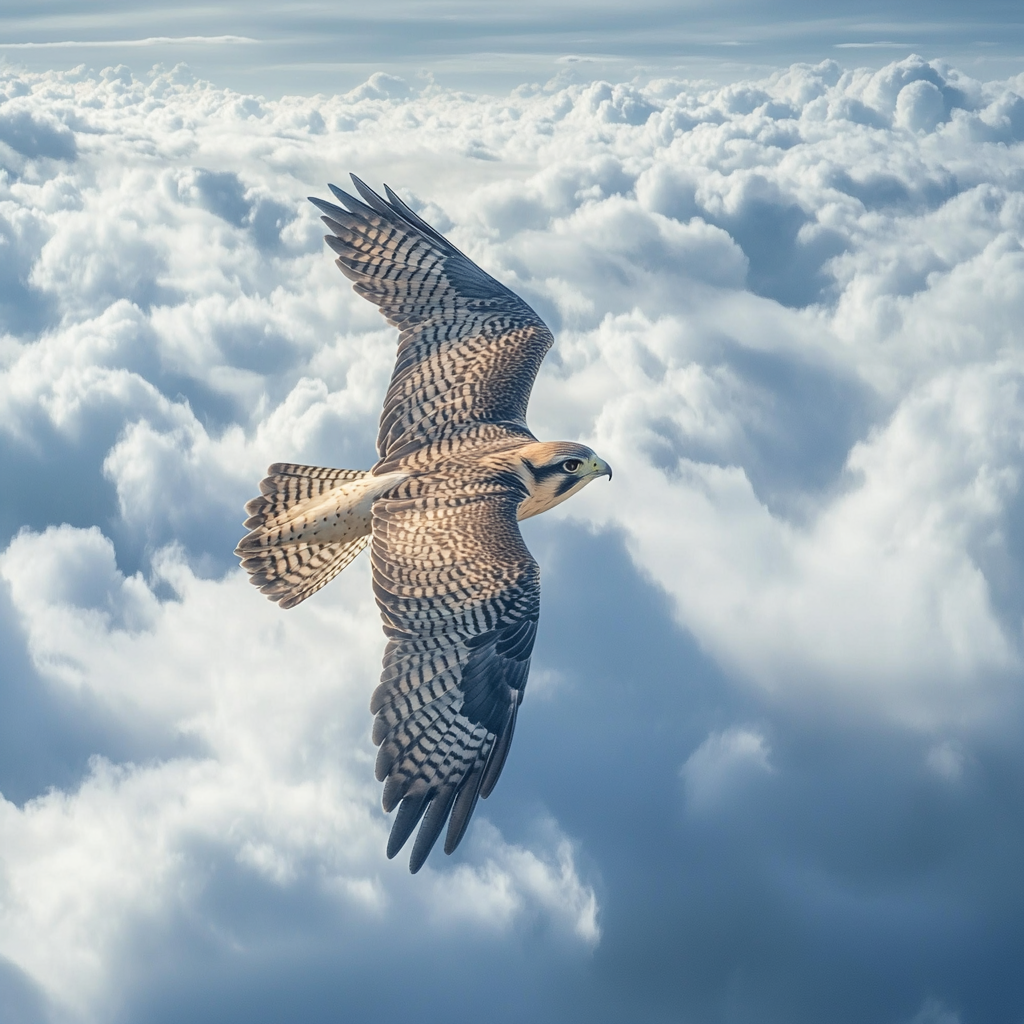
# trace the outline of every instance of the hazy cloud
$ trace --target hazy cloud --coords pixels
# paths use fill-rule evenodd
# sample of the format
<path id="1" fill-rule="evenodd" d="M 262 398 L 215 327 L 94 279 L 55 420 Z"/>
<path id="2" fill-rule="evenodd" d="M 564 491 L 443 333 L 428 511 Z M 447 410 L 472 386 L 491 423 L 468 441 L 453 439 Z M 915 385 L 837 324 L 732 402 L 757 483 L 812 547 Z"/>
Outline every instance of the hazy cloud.
<path id="1" fill-rule="evenodd" d="M 1019 807 L 1024 549 L 1021 539 L 1024 86 L 1019 78 L 987 84 L 915 55 L 874 72 L 825 61 L 723 86 L 667 78 L 616 84 L 561 78 L 486 98 L 380 72 L 346 93 L 267 100 L 196 80 L 186 68 L 36 74 L 0 66 L 0 471 L 7 482 L 0 520 L 0 792 L 0 1006 L 28 1021 L 307 1020 L 406 1015 L 413 997 L 428 1019 L 984 1021 L 1019 1017 L 1024 819 Z M 302 608 L 285 615 L 249 588 L 232 558 L 245 502 L 271 460 L 368 467 L 395 336 L 335 270 L 308 196 L 351 171 L 392 185 L 481 265 L 524 294 L 557 333 L 529 409 L 538 436 L 585 439 L 614 465 L 616 475 L 524 530 L 545 572 L 545 607 L 534 672 L 506 775 L 452 860 L 436 854 L 418 877 L 387 859 L 366 706 L 383 645 L 364 560 Z"/>

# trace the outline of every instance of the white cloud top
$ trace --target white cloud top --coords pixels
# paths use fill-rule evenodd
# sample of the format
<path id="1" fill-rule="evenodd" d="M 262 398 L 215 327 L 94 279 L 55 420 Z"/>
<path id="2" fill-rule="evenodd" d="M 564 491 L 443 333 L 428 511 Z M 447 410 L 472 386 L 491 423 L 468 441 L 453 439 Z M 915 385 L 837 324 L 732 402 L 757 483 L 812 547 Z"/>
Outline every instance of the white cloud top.
<path id="1" fill-rule="evenodd" d="M 4 626 L 19 642 L 37 692 L 88 707 L 104 733 L 73 780 L 40 775 L 0 805 L 0 954 L 68 1020 L 113 1020 L 145 982 L 135 941 L 205 916 L 222 871 L 287 894 L 309 887 L 344 919 L 349 943 L 362 927 L 464 936 L 537 935 L 570 958 L 605 941 L 603 859 L 539 798 L 509 834 L 482 818 L 459 861 L 433 857 L 430 875 L 412 880 L 386 860 L 366 708 L 383 645 L 363 563 L 302 609 L 286 614 L 256 596 L 232 562 L 242 509 L 267 463 L 279 459 L 367 467 L 395 337 L 332 267 L 309 195 L 355 171 L 373 185 L 385 179 L 474 259 L 533 303 L 557 335 L 530 406 L 535 433 L 590 442 L 616 469 L 613 485 L 591 488 L 552 517 L 597 529 L 607 550 L 624 541 L 635 570 L 667 596 L 675 622 L 721 673 L 721 687 L 797 728 L 847 723 L 920 746 L 914 765 L 952 793 L 978 769 L 969 745 L 1017 714 L 1022 648 L 1021 478 L 1024 292 L 1024 78 L 986 84 L 913 56 L 877 72 L 844 70 L 830 61 L 724 87 L 678 81 L 524 86 L 501 98 L 474 97 L 378 74 L 346 95 L 262 100 L 195 81 L 183 66 L 137 78 L 125 68 L 35 75 L 0 66 L 0 466 L 7 481 L 0 560 Z M 788 763 L 759 726 L 704 725 L 677 761 L 692 811 L 747 799 L 757 776 L 786 791 Z M 585 692 L 539 649 L 538 678 L 554 679 L 537 714 L 616 684 L 600 678 Z M 683 695 L 688 679 L 676 665 L 645 667 Z M 582 804 L 594 801 L 587 764 L 570 764 Z"/>

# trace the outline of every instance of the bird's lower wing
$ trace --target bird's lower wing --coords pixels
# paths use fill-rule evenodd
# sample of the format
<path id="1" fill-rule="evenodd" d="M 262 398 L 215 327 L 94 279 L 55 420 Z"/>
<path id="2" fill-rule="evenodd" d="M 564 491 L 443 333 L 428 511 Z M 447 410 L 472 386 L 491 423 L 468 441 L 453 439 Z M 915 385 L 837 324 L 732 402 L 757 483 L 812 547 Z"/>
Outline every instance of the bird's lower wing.
<path id="1" fill-rule="evenodd" d="M 432 495 L 411 499 L 382 499 L 374 505 L 372 556 L 375 593 L 389 639 L 380 684 L 373 696 L 374 740 L 380 747 L 376 767 L 377 779 L 385 782 L 383 804 L 387 812 L 400 804 L 387 849 L 393 857 L 423 819 L 411 854 L 410 870 L 419 870 L 448 819 L 445 849 L 450 854 L 461 841 L 478 798 L 490 794 L 505 762 L 527 678 L 539 611 L 539 568 L 523 543 L 515 518 L 517 496 L 451 497 Z"/>

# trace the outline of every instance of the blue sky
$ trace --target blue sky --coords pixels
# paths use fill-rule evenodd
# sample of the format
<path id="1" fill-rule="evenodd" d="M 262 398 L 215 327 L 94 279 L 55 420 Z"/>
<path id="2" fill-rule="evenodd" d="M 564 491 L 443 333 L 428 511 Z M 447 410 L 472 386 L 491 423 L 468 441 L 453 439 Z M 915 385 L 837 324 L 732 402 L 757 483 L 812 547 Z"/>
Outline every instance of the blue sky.
<path id="1" fill-rule="evenodd" d="M 244 35 L 258 42 L 11 48 L 0 71 L 0 532 L 0 1018 L 26 1024 L 333 1021 L 416 1016 L 423 1021 L 978 1024 L 1024 1018 L 1022 782 L 1024 349 L 1024 65 L 1008 6 L 882 9 L 640 6 L 518 6 L 513 21 L 486 5 L 378 5 L 375 19 L 322 9 L 164 10 L 51 4 L 4 8 L 2 40 L 17 43 Z M 383 645 L 365 557 L 300 608 L 283 613 L 250 587 L 233 556 L 245 504 L 272 460 L 367 467 L 396 338 L 334 268 L 309 196 L 351 172 L 390 186 L 545 317 L 557 338 L 536 385 L 528 417 L 537 436 L 588 442 L 616 473 L 523 529 L 543 572 L 542 618 L 529 686 L 505 774 L 452 858 L 436 851 L 418 875 L 387 859 L 368 708 Z"/>
<path id="2" fill-rule="evenodd" d="M 136 67 L 187 62 L 198 75 L 240 90 L 269 96 L 348 90 L 376 71 L 428 76 L 449 87 L 504 91 L 528 80 L 546 80 L 569 63 L 581 77 L 627 80 L 639 75 L 670 73 L 728 81 L 792 63 L 834 57 L 846 64 L 879 66 L 912 50 L 947 60 L 982 80 L 1016 73 L 1024 50 L 1024 18 L 1012 0 L 994 0 L 968 5 L 952 0 L 893 4 L 877 1 L 852 4 L 727 0 L 712 5 L 694 0 L 618 2 L 498 3 L 491 0 L 386 0 L 374 4 L 229 2 L 203 7 L 175 3 L 152 8 L 121 2 L 80 4 L 13 0 L 0 15 L 0 53 L 35 70 L 123 64 Z"/>

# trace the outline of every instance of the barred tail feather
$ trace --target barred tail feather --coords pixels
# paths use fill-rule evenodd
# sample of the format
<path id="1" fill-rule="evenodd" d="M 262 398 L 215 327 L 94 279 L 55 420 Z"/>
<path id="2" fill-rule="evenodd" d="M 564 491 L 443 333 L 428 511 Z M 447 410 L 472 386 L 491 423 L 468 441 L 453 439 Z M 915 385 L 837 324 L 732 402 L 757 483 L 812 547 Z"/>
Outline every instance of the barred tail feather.
<path id="1" fill-rule="evenodd" d="M 245 504 L 248 517 L 243 524 L 250 531 L 234 550 L 255 586 L 283 608 L 292 608 L 316 592 L 341 572 L 368 543 L 371 530 L 372 503 L 379 491 L 393 481 L 374 477 L 367 471 L 347 470 L 275 462 L 260 484 L 261 495 Z"/>
<path id="2" fill-rule="evenodd" d="M 236 549 L 243 567 L 250 573 L 251 581 L 262 593 L 285 609 L 294 607 L 319 590 L 340 573 L 368 545 L 369 537 L 365 536 L 346 543 L 274 547 L 255 555 Z"/>

